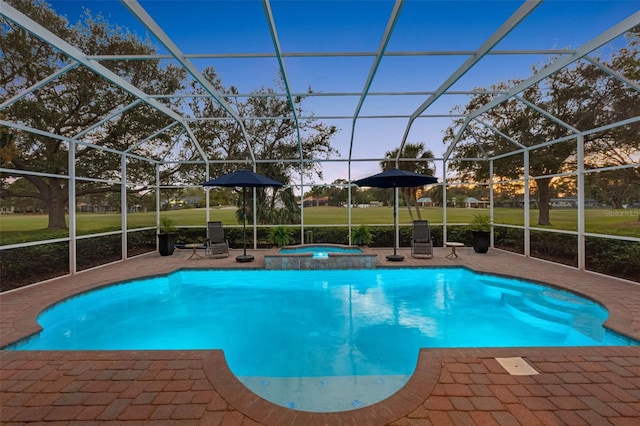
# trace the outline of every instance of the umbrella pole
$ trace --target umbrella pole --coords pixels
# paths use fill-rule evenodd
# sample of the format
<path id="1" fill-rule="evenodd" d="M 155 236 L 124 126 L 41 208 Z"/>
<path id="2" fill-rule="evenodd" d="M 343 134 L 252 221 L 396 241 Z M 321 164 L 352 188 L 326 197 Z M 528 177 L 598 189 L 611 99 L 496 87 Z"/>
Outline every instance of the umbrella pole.
<path id="1" fill-rule="evenodd" d="M 397 217 L 398 195 L 398 190 L 397 186 L 394 186 L 394 209 L 393 213 L 394 227 L 394 254 L 386 257 L 388 261 L 404 261 L 404 256 L 397 254 L 398 238 L 398 221 Z"/>
<path id="2" fill-rule="evenodd" d="M 398 224 L 397 215 L 398 200 L 397 187 L 394 187 L 394 211 L 393 215 L 394 225 L 394 256 L 398 255 L 397 254 L 397 250 L 398 242 L 397 240 L 398 236 L 397 228 Z"/>
<path id="3" fill-rule="evenodd" d="M 243 239 L 243 255 L 246 256 L 246 187 L 243 187 Z"/>
<path id="4" fill-rule="evenodd" d="M 242 207 L 243 229 L 243 255 L 235 257 L 237 262 L 250 262 L 254 260 L 253 256 L 247 255 L 246 250 L 246 187 L 242 187 L 243 189 L 243 203 Z"/>

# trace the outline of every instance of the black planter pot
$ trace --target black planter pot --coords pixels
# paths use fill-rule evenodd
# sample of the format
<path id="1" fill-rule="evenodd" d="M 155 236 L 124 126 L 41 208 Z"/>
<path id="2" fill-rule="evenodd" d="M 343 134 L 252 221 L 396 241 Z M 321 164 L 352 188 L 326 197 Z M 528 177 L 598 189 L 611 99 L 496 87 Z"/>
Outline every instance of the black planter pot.
<path id="1" fill-rule="evenodd" d="M 158 238 L 158 246 L 160 255 L 164 256 L 168 256 L 173 254 L 175 247 L 174 245 L 175 241 L 175 234 L 171 233 L 160 233 L 162 234 L 157 234 Z"/>
<path id="2" fill-rule="evenodd" d="M 473 248 L 476 253 L 487 253 L 490 245 L 490 231 L 472 231 L 473 239 Z"/>

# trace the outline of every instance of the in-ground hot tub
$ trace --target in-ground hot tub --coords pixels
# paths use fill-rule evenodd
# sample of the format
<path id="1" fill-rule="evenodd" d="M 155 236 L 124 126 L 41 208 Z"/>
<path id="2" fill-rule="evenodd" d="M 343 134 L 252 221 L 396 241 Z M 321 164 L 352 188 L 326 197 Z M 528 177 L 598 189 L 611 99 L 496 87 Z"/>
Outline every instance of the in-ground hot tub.
<path id="1" fill-rule="evenodd" d="M 365 253 L 365 249 L 358 247 L 333 244 L 312 244 L 308 245 L 289 246 L 281 248 L 278 253 L 274 255 L 265 255 L 265 269 L 299 269 L 303 270 L 316 269 L 368 269 L 376 267 L 377 254 Z"/>

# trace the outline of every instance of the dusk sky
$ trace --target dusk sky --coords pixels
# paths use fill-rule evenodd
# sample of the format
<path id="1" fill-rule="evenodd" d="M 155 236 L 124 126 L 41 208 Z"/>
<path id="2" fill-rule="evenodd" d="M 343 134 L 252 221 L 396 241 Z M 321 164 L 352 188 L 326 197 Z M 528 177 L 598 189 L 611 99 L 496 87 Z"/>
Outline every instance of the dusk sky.
<path id="1" fill-rule="evenodd" d="M 197 1 L 154 0 L 139 2 L 185 54 L 256 53 L 273 54 L 274 50 L 261 1 Z M 271 4 L 282 50 L 286 53 L 333 52 L 377 52 L 393 7 L 393 1 L 276 1 Z M 522 5 L 522 1 L 408 1 L 404 4 L 386 52 L 428 52 L 475 51 Z M 640 9 L 638 1 L 562 1 L 546 0 L 496 46 L 494 50 L 576 49 Z M 314 92 L 361 92 L 373 63 L 373 56 L 340 57 L 286 57 L 285 62 L 292 92 L 306 92 L 310 86 Z M 369 92 L 422 92 L 436 90 L 469 56 L 461 54 L 441 54 L 432 56 L 388 56 L 382 60 Z M 451 87 L 449 91 L 467 91 L 504 81 L 530 77 L 532 66 L 540 66 L 547 61 L 545 54 L 489 54 Z M 233 85 L 242 93 L 248 93 L 261 87 L 274 87 L 279 67 L 275 58 L 219 58 L 192 60 L 200 70 L 213 64 L 226 87 Z M 404 118 L 358 119 L 353 138 L 353 160 L 379 158 L 400 144 L 409 120 Z M 110 23 L 121 25 L 140 35 L 146 35 L 147 31 L 120 1 L 52 1 L 53 8 L 73 22 L 78 20 L 84 6 L 95 14 L 102 13 Z M 369 95 L 360 112 L 360 116 L 410 115 L 429 95 Z M 407 142 L 423 142 L 437 157 L 441 157 L 447 148 L 442 141 L 443 130 L 452 124 L 452 117 L 440 118 L 420 118 L 413 124 Z M 327 96 L 306 99 L 303 108 L 319 117 L 353 116 L 359 96 Z M 348 159 L 352 119 L 320 119 L 342 129 L 333 142 L 342 159 Z M 467 104 L 469 95 L 443 95 L 424 114 L 449 114 L 454 106 Z M 323 163 L 324 182 L 347 177 L 347 163 Z M 378 161 L 353 163 L 352 179 L 357 179 L 379 171 Z M 598 50 L 598 54 L 605 57 L 625 43 L 622 37 Z M 166 52 L 158 42 L 160 53 Z"/>

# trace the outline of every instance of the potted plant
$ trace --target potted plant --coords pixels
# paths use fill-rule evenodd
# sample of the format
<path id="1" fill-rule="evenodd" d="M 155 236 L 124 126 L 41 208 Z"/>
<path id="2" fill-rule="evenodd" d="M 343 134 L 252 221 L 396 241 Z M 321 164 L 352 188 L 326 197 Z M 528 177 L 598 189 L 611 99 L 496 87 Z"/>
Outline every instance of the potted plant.
<path id="1" fill-rule="evenodd" d="M 168 218 L 163 217 L 160 222 L 159 231 L 157 235 L 158 237 L 158 247 L 160 255 L 164 256 L 168 256 L 173 254 L 175 247 L 175 227 L 172 220 Z"/>
<path id="2" fill-rule="evenodd" d="M 293 231 L 288 227 L 283 225 L 279 225 L 270 229 L 269 234 L 269 240 L 278 247 L 280 247 L 291 244 L 293 241 Z"/>
<path id="3" fill-rule="evenodd" d="M 366 225 L 362 224 L 356 228 L 352 230 L 351 234 L 351 238 L 352 244 L 360 246 L 369 245 L 372 241 L 372 235 L 369 229 Z"/>
<path id="4" fill-rule="evenodd" d="M 491 225 L 489 216 L 482 214 L 474 214 L 471 223 L 471 227 L 473 239 L 473 248 L 476 253 L 487 253 L 490 243 L 490 237 Z"/>

